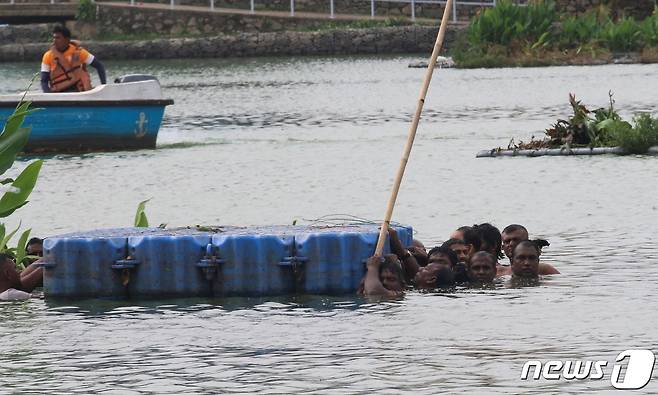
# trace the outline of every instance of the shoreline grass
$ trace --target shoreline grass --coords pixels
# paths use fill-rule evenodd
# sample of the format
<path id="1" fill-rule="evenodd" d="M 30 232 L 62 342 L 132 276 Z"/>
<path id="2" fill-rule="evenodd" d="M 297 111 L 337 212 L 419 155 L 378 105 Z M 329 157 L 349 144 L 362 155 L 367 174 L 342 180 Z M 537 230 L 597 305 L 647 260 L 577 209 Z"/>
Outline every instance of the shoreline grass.
<path id="1" fill-rule="evenodd" d="M 558 14 L 552 1 L 541 1 L 521 7 L 514 4 L 509 0 L 500 0 L 496 7 L 484 10 L 472 19 L 468 27 L 459 37 L 453 51 L 453 56 L 459 68 L 523 66 L 539 66 L 569 64 L 587 64 L 610 63 L 617 53 L 635 54 L 639 62 L 658 62 L 658 9 L 649 17 L 640 22 L 626 16 L 614 21 L 611 17 L 609 9 L 601 7 L 579 16 Z"/>

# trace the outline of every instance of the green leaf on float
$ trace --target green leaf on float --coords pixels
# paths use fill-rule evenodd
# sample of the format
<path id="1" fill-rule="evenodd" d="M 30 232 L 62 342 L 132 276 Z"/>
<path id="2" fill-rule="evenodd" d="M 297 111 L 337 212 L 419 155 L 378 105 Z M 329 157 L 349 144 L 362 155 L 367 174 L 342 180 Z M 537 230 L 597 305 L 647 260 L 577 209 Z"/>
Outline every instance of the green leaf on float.
<path id="1" fill-rule="evenodd" d="M 0 217 L 5 217 L 9 215 L 14 211 L 27 203 L 27 199 L 31 193 L 36 183 L 43 161 L 41 160 L 36 160 L 28 165 L 15 180 L 12 184 L 12 186 L 18 189 L 18 192 L 5 193 L 0 200 Z"/>
<path id="2" fill-rule="evenodd" d="M 16 248 L 16 255 L 15 253 L 16 259 L 15 258 L 16 265 L 20 267 L 20 266 L 24 267 L 23 261 L 27 255 L 26 248 L 29 236 L 31 232 L 31 229 L 28 229 L 22 233 L 18 241 Z"/>
<path id="3" fill-rule="evenodd" d="M 134 222 L 134 226 L 137 227 L 147 227 L 149 226 L 147 217 L 145 213 L 145 209 L 146 203 L 150 201 L 152 199 L 148 199 L 139 203 L 136 213 Z"/>

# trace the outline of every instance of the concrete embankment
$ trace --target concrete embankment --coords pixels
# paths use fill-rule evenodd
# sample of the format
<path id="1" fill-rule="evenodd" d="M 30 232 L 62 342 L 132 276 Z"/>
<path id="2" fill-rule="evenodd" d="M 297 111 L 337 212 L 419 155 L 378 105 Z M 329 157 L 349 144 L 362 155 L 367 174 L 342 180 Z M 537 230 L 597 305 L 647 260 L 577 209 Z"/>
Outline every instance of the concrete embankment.
<path id="1" fill-rule="evenodd" d="M 211 58 L 284 55 L 327 55 L 350 54 L 380 54 L 429 52 L 433 45 L 437 31 L 437 27 L 417 26 L 404 26 L 366 29 L 344 29 L 313 32 L 291 32 L 248 33 L 202 38 L 181 38 L 118 42 L 106 41 L 85 41 L 82 45 L 101 59 L 159 59 L 182 58 Z M 48 43 L 18 43 L 0 46 L 0 61 L 38 61 L 49 45 Z M 456 36 L 456 29 L 449 29 L 444 49 L 448 49 Z"/>

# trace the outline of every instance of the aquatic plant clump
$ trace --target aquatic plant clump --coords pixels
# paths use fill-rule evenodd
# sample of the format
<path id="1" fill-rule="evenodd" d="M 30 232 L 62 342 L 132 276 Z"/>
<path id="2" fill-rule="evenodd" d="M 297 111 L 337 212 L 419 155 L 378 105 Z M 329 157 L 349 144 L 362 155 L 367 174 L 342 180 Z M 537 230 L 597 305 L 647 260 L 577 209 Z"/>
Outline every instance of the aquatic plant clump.
<path id="1" fill-rule="evenodd" d="M 609 93 L 609 104 L 608 108 L 599 108 L 593 111 L 588 110 L 573 94 L 568 95 L 573 114 L 567 119 L 560 119 L 546 130 L 544 138 L 537 140 L 533 138 L 528 142 L 520 141 L 516 144 L 512 138 L 507 149 L 568 148 L 577 147 L 622 147 L 627 154 L 639 154 L 646 153 L 650 147 L 658 146 L 658 117 L 654 118 L 650 113 L 639 113 L 634 116 L 631 123 L 623 120 L 614 107 L 613 94 Z"/>
<path id="2" fill-rule="evenodd" d="M 611 59 L 613 53 L 646 52 L 658 45 L 658 7 L 652 15 L 641 22 L 629 17 L 612 18 L 610 9 L 603 6 L 582 15 L 562 15 L 557 12 L 553 1 L 532 2 L 525 6 L 516 5 L 509 0 L 500 0 L 496 7 L 484 9 L 472 19 L 468 27 L 458 40 L 454 50 L 453 56 L 460 67 L 523 66 L 535 66 L 568 63 L 574 64 L 603 62 Z"/>

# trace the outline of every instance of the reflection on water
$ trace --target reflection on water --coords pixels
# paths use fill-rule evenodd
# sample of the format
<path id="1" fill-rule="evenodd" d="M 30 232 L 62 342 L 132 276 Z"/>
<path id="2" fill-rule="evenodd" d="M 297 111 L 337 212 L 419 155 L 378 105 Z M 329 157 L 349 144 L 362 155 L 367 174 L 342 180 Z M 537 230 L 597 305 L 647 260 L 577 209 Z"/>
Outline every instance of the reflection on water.
<path id="1" fill-rule="evenodd" d="M 257 392 L 398 393 L 572 393 L 610 390 L 609 381 L 519 381 L 521 367 L 527 359 L 610 360 L 626 348 L 657 349 L 658 251 L 655 240 L 658 207 L 655 196 L 658 159 L 644 156 L 474 159 L 477 151 L 540 135 L 556 118 L 568 116 L 568 92 L 572 92 L 592 108 L 607 105 L 610 89 L 623 116 L 658 109 L 657 65 L 536 68 L 532 69 L 437 70 L 393 219 L 415 226 L 416 236 L 429 247 L 439 243 L 457 226 L 489 221 L 501 227 L 513 222 L 527 225 L 532 235 L 552 242 L 541 257 L 564 273 L 533 286 L 516 288 L 504 283 L 494 290 L 458 289 L 453 293 L 410 293 L 400 300 L 377 302 L 356 297 L 291 296 L 287 297 L 124 301 L 91 300 L 75 301 L 37 300 L 0 304 L 0 374 L 3 392 L 64 393 L 68 392 L 161 393 Z M 375 220 L 381 217 L 424 72 L 406 67 L 412 57 L 310 57 L 300 58 L 107 62 L 111 77 L 141 71 L 159 76 L 166 95 L 177 103 L 167 109 L 156 150 L 147 151 L 48 156 L 30 204 L 17 213 L 36 236 L 131 224 L 137 202 L 153 196 L 146 210 L 151 221 L 172 226 L 195 224 L 284 224 L 342 213 Z M 36 64 L 1 64 L 0 93 L 16 92 L 25 87 Z M 645 390 L 658 392 L 658 380 L 654 379 Z"/>

